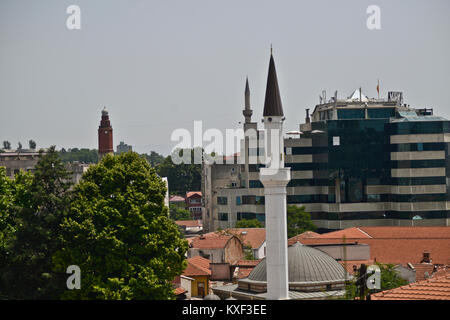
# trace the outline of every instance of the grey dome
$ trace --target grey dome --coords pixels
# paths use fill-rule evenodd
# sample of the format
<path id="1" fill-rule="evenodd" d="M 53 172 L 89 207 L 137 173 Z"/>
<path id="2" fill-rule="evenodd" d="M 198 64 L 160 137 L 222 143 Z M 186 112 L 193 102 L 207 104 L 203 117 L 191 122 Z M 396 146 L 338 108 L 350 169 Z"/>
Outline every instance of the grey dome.
<path id="1" fill-rule="evenodd" d="M 220 297 L 214 294 L 210 294 L 206 295 L 203 299 L 204 300 L 221 300 Z"/>
<path id="2" fill-rule="evenodd" d="M 346 271 L 337 261 L 327 254 L 317 249 L 303 245 L 299 241 L 288 248 L 288 275 L 289 283 L 332 283 L 346 280 L 345 279 Z M 245 280 L 249 280 L 257 282 L 266 282 L 266 259 L 264 258 L 253 270 Z"/>

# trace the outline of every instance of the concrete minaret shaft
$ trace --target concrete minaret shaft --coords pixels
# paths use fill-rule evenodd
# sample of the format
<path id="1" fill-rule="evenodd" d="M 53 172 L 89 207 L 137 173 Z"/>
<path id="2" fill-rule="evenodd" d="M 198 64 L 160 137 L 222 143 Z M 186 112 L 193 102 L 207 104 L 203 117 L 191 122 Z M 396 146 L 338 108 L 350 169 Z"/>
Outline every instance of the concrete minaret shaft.
<path id="1" fill-rule="evenodd" d="M 286 186 L 290 179 L 290 168 L 284 168 L 284 158 L 283 123 L 284 119 L 274 61 L 271 53 L 269 68 L 263 117 L 264 117 L 265 136 L 266 144 L 265 150 L 266 162 L 266 168 L 260 168 L 260 181 L 264 184 L 265 204 L 267 253 L 266 257 L 267 273 L 267 300 L 289 299 L 288 272 L 287 228 L 286 193 Z"/>

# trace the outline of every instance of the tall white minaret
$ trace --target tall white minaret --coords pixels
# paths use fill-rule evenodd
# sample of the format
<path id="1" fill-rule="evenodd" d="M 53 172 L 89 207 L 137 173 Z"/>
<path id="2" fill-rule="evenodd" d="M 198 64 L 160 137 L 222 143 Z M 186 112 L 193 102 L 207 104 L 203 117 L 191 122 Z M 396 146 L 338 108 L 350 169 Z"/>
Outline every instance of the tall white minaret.
<path id="1" fill-rule="evenodd" d="M 265 202 L 267 252 L 266 257 L 267 285 L 267 299 L 272 300 L 285 299 L 289 298 L 288 293 L 289 289 L 288 282 L 288 266 L 286 200 L 286 186 L 290 179 L 290 168 L 284 168 L 284 161 L 283 123 L 284 119 L 274 60 L 271 52 L 263 116 L 264 120 L 266 147 L 265 145 L 266 168 L 260 168 L 260 180 L 264 186 Z"/>

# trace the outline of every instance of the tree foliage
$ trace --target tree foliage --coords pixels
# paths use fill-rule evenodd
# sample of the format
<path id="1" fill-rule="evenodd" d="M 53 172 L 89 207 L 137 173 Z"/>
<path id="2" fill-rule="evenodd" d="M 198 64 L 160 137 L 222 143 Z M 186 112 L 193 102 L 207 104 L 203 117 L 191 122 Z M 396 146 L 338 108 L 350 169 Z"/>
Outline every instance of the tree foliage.
<path id="1" fill-rule="evenodd" d="M 36 149 L 36 142 L 33 140 L 29 140 L 29 148 L 32 149 Z"/>
<path id="2" fill-rule="evenodd" d="M 11 148 L 11 143 L 8 141 L 3 141 L 3 148 L 7 150 L 10 150 Z"/>
<path id="3" fill-rule="evenodd" d="M 98 152 L 96 149 L 92 149 L 80 148 L 82 149 L 74 148 L 66 150 L 63 147 L 59 153 L 59 155 L 62 161 L 66 163 L 74 162 L 89 163 L 97 163 L 98 161 Z"/>
<path id="4" fill-rule="evenodd" d="M 165 157 L 162 155 L 154 151 L 152 151 L 151 150 L 150 155 L 146 154 L 142 154 L 143 157 L 147 160 L 151 167 L 155 167 L 164 161 Z"/>
<path id="5" fill-rule="evenodd" d="M 307 231 L 316 231 L 316 226 L 311 222 L 310 214 L 306 212 L 304 206 L 299 207 L 294 205 L 288 205 L 287 210 L 287 228 L 288 238 L 290 238 Z"/>
<path id="6" fill-rule="evenodd" d="M 63 288 L 63 273 L 52 272 L 52 256 L 59 247 L 58 235 L 63 216 L 69 202 L 69 174 L 60 160 L 54 146 L 48 150 L 46 155 L 42 155 L 35 168 L 34 175 L 22 172 L 16 175 L 11 199 L 14 203 L 12 208 L 13 228 L 14 233 L 6 245 L 8 254 L 5 263 L 2 267 L 0 283 L 3 294 L 12 299 L 51 299 L 58 298 L 59 294 Z"/>
<path id="7" fill-rule="evenodd" d="M 263 226 L 263 225 L 259 220 L 255 219 L 243 219 L 238 221 L 237 220 L 235 227 L 238 228 L 262 228 Z"/>
<path id="8" fill-rule="evenodd" d="M 170 218 L 175 221 L 182 220 L 191 220 L 193 219 L 189 210 L 185 210 L 187 209 L 177 207 L 176 205 L 170 204 Z"/>
<path id="9" fill-rule="evenodd" d="M 162 163 L 159 164 L 156 168 L 157 173 L 162 177 L 167 177 L 169 184 L 169 191 L 172 193 L 183 193 L 191 190 L 201 190 L 201 164 L 194 164 L 194 154 L 195 150 L 190 150 L 191 154 L 191 163 L 189 164 L 183 163 L 179 164 L 175 164 L 172 160 L 172 156 L 167 156 Z M 201 153 L 201 149 L 196 151 Z"/>
<path id="10" fill-rule="evenodd" d="M 55 268 L 63 272 L 70 265 L 78 265 L 81 270 L 81 290 L 66 290 L 62 297 L 66 299 L 167 299 L 174 298 L 172 282 L 175 276 L 181 274 L 185 267 L 185 254 L 188 248 L 187 243 L 182 237 L 176 225 L 169 219 L 167 209 L 164 205 L 165 184 L 147 162 L 135 153 L 129 152 L 116 156 L 106 155 L 98 165 L 90 167 L 76 187 L 74 198 L 69 212 L 62 225 L 62 248 L 54 257 Z"/>

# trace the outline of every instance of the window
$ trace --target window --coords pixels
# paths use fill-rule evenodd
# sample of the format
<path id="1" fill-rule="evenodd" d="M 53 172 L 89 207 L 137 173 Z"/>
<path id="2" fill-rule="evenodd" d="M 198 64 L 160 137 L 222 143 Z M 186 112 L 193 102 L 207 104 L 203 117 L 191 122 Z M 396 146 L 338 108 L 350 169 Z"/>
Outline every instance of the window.
<path id="1" fill-rule="evenodd" d="M 236 205 L 241 205 L 241 197 L 240 196 L 236 196 Z"/>
<path id="2" fill-rule="evenodd" d="M 340 137 L 338 136 L 333 136 L 333 146 L 339 146 L 340 144 Z"/>
<path id="3" fill-rule="evenodd" d="M 338 109 L 338 119 L 364 119 L 365 117 L 365 110 L 363 109 L 347 109 L 349 110 L 342 109 Z"/>
<path id="4" fill-rule="evenodd" d="M 219 220 L 222 221 L 228 221 L 228 213 L 219 213 Z"/>
<path id="5" fill-rule="evenodd" d="M 393 108 L 380 108 L 370 109 L 371 108 L 367 109 L 368 114 L 368 118 L 387 118 L 394 117 L 395 115 L 395 109 Z"/>
<path id="6" fill-rule="evenodd" d="M 217 203 L 220 205 L 227 205 L 227 197 L 217 197 Z"/>
<path id="7" fill-rule="evenodd" d="M 286 150 L 286 155 L 292 155 L 292 148 L 291 147 L 287 147 Z"/>
<path id="8" fill-rule="evenodd" d="M 418 150 L 416 151 L 423 151 L 423 143 L 417 143 L 417 148 Z"/>
<path id="9" fill-rule="evenodd" d="M 258 180 L 249 180 L 249 188 L 263 188 L 263 187 L 262 183 Z"/>

